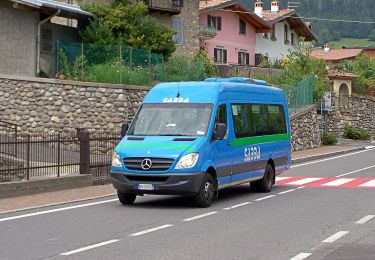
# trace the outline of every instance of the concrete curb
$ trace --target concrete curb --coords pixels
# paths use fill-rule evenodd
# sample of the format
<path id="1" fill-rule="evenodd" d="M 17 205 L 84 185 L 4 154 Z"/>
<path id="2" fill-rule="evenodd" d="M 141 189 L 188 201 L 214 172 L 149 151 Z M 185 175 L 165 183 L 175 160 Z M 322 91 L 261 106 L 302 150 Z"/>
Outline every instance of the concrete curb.
<path id="1" fill-rule="evenodd" d="M 346 154 L 363 150 L 367 149 L 364 147 L 359 147 L 355 148 L 346 150 L 329 153 L 322 154 L 306 157 L 294 159 L 292 159 L 292 165 L 316 160 L 326 158 L 335 156 L 340 155 Z"/>
<path id="2" fill-rule="evenodd" d="M 72 203 L 76 203 L 80 202 L 93 200 L 105 198 L 114 196 L 117 194 L 115 193 L 111 194 L 109 194 L 96 196 L 85 198 L 68 201 L 59 202 L 48 204 L 31 207 L 17 209 L 6 211 L 0 211 L 0 215 L 4 214 L 8 214 L 13 213 L 24 211 L 38 209 L 40 209 L 48 207 L 58 206 Z"/>

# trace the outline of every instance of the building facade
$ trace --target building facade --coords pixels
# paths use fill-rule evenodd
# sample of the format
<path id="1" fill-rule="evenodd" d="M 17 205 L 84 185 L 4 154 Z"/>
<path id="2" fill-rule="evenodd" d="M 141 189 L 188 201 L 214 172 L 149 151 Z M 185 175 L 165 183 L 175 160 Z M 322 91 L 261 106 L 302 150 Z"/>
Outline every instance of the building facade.
<path id="1" fill-rule="evenodd" d="M 299 38 L 303 37 L 306 42 L 310 42 L 317 39 L 311 30 L 311 26 L 309 23 L 305 23 L 297 14 L 295 10 L 291 9 L 280 9 L 280 5 L 278 1 L 271 1 L 271 10 L 264 10 L 264 6 L 262 1 L 257 1 L 255 4 L 255 13 L 260 17 L 267 21 L 272 27 L 271 33 L 257 34 L 256 41 L 256 53 L 260 59 L 257 60 L 261 60 L 261 57 L 266 57 L 273 61 L 280 60 L 285 56 L 289 54 L 289 50 L 293 49 L 295 45 L 299 43 Z"/>
<path id="2" fill-rule="evenodd" d="M 265 21 L 239 4 L 235 1 L 221 1 L 216 0 L 212 1 L 201 1 L 200 8 L 200 47 L 207 50 L 209 56 L 216 64 L 221 64 L 255 65 L 256 36 L 257 33 L 269 32 L 271 28 Z"/>

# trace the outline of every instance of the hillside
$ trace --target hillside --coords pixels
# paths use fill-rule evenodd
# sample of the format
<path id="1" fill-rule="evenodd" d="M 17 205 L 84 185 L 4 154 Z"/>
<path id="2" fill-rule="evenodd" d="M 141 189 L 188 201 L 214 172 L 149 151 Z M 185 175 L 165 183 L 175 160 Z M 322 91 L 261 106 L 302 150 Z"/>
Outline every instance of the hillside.
<path id="1" fill-rule="evenodd" d="M 337 19 L 363 21 L 375 21 L 375 7 L 374 0 L 290 0 L 294 2 L 301 2 L 297 10 L 297 11 L 300 16 L 307 17 Z M 341 38 L 367 38 L 371 33 L 375 33 L 375 24 L 366 24 L 352 23 L 306 20 L 312 23 L 314 33 L 318 36 L 320 44 L 321 43 L 339 40 Z M 238 0 L 244 5 L 252 10 L 253 10 L 255 0 Z M 287 8 L 288 4 L 288 0 L 279 0 L 282 8 Z M 266 9 L 270 9 L 270 0 L 263 0 Z"/>

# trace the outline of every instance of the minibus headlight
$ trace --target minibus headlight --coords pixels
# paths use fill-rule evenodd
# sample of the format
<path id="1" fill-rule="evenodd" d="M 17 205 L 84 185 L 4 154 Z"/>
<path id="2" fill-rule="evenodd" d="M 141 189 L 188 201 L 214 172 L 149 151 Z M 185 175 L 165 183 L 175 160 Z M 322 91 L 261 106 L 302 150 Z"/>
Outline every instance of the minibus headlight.
<path id="1" fill-rule="evenodd" d="M 122 167 L 122 163 L 119 155 L 115 152 L 114 151 L 112 158 L 112 166 L 115 167 Z"/>
<path id="2" fill-rule="evenodd" d="M 197 162 L 199 157 L 199 153 L 191 153 L 182 157 L 177 164 L 175 168 L 176 169 L 183 169 L 190 168 L 194 167 Z"/>

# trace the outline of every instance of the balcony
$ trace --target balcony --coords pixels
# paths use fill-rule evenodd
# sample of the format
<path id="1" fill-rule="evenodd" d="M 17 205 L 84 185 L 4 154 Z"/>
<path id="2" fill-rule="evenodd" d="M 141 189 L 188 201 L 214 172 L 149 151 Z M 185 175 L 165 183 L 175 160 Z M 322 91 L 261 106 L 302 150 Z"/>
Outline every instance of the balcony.
<path id="1" fill-rule="evenodd" d="M 213 39 L 217 35 L 217 31 L 214 27 L 210 27 L 206 25 L 202 25 L 202 23 L 199 28 L 199 38 L 205 40 Z"/>
<path id="2" fill-rule="evenodd" d="M 150 12 L 154 12 L 167 13 L 174 15 L 178 14 L 181 12 L 181 8 L 183 5 L 183 0 L 144 0 L 145 3 L 148 7 Z"/>

